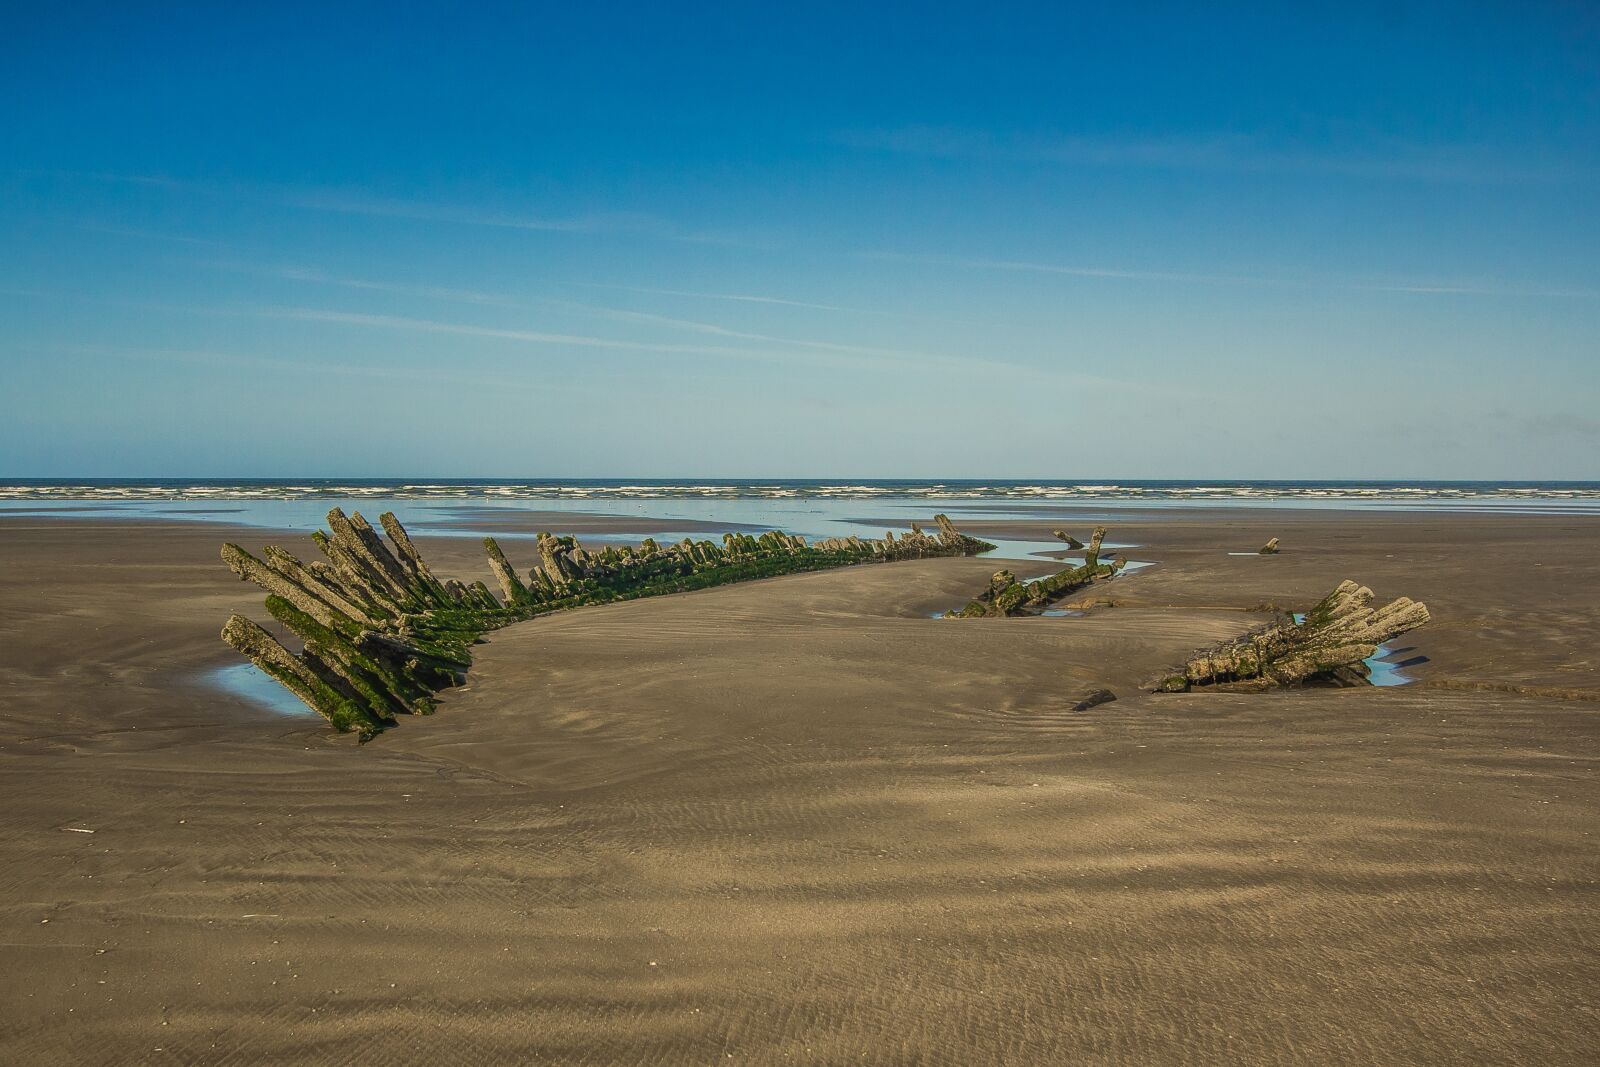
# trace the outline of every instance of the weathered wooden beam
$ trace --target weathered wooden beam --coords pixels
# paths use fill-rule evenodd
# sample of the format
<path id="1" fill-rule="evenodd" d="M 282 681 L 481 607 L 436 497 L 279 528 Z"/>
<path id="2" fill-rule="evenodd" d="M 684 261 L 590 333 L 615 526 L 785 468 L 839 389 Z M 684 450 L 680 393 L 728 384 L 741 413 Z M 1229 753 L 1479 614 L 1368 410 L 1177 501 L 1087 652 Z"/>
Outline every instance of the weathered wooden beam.
<path id="1" fill-rule="evenodd" d="M 312 533 L 312 539 L 327 558 L 327 562 L 343 586 L 356 596 L 380 606 L 387 612 L 396 616 L 405 612 L 403 596 L 397 599 L 393 591 L 378 582 L 365 562 L 342 543 L 320 530 Z"/>
<path id="2" fill-rule="evenodd" d="M 1085 552 L 1085 564 L 1091 566 L 1096 565 L 1103 541 L 1107 531 L 1104 526 L 1096 526 L 1092 533 L 1091 540 Z"/>
<path id="3" fill-rule="evenodd" d="M 327 516 L 332 543 L 343 550 L 352 566 L 375 591 L 380 590 L 398 603 L 406 601 L 410 594 L 402 571 L 392 558 L 382 559 L 388 555 L 363 519 L 359 527 L 347 517 L 341 508 L 334 507 Z"/>
<path id="4" fill-rule="evenodd" d="M 524 604 L 531 600 L 527 589 L 517 576 L 494 537 L 484 537 L 483 543 L 491 569 L 501 588 L 505 602 L 509 604 Z"/>
<path id="5" fill-rule="evenodd" d="M 324 600 L 286 574 L 254 556 L 237 544 L 225 543 L 221 552 L 222 558 L 241 579 L 252 582 L 270 594 L 281 597 L 316 619 L 325 626 L 333 627 L 358 625 L 368 617 L 364 611 L 349 616 L 332 604 Z"/>
<path id="6" fill-rule="evenodd" d="M 441 607 L 450 607 L 455 599 L 445 585 L 435 578 L 403 527 L 392 513 L 384 513 L 380 518 L 380 522 L 394 547 L 394 554 L 408 578 L 408 584 L 418 595 Z"/>
<path id="7" fill-rule="evenodd" d="M 346 617 L 365 624 L 375 624 L 390 616 L 371 605 L 359 603 L 345 596 L 341 590 L 308 569 L 295 557 L 277 546 L 268 546 L 264 551 L 267 560 L 281 573 Z"/>

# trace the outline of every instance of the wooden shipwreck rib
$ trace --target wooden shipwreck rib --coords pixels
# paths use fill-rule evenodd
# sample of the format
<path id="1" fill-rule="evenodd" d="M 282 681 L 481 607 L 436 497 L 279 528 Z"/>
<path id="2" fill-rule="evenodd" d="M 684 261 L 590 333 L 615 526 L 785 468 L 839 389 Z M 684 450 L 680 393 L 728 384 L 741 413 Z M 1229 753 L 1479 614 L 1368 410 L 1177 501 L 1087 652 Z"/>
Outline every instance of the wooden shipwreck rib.
<path id="1" fill-rule="evenodd" d="M 1010 570 L 1001 570 L 992 576 L 989 587 L 961 609 L 947 612 L 946 618 L 1006 617 L 1038 614 L 1056 600 L 1093 582 L 1115 576 L 1125 566 L 1125 560 L 1117 559 L 1108 564 L 1100 562 L 1099 557 L 1106 529 L 1097 526 L 1087 547 L 1059 529 L 1053 533 L 1072 549 L 1085 549 L 1084 562 L 1041 579 L 1025 583 L 1020 582 Z"/>
<path id="2" fill-rule="evenodd" d="M 1373 607 L 1374 595 L 1370 589 L 1347 579 L 1299 621 L 1289 616 L 1198 655 L 1153 686 L 1157 691 L 1180 692 L 1195 688 L 1219 688 L 1250 691 L 1319 682 L 1337 685 L 1363 685 L 1369 682 L 1369 670 L 1364 661 L 1375 654 L 1379 645 L 1430 621 L 1427 606 L 1403 596 L 1381 607 Z"/>
<path id="3" fill-rule="evenodd" d="M 499 595 L 482 583 L 437 579 L 393 513 L 380 516 L 388 542 L 361 516 L 334 508 L 327 516 L 329 530 L 312 534 L 325 559 L 303 562 L 275 545 L 258 558 L 236 544 L 224 544 L 221 557 L 237 575 L 265 589 L 267 612 L 302 640 L 302 652 L 292 652 L 258 624 L 238 614 L 229 617 L 221 637 L 340 730 L 370 737 L 403 714 L 427 714 L 434 709 L 433 693 L 463 682 L 471 661 L 470 646 L 485 632 L 556 611 L 811 570 L 917 558 L 976 555 L 995 546 L 960 533 L 945 515 L 936 515 L 937 535 L 912 524 L 912 533 L 883 539 L 831 538 L 808 544 L 804 538 L 772 530 L 757 537 L 742 533 L 724 534 L 721 545 L 689 539 L 663 546 L 653 541 L 589 553 L 572 538 L 540 533 L 536 545 L 540 561 L 523 580 L 492 536 L 483 542 Z"/>

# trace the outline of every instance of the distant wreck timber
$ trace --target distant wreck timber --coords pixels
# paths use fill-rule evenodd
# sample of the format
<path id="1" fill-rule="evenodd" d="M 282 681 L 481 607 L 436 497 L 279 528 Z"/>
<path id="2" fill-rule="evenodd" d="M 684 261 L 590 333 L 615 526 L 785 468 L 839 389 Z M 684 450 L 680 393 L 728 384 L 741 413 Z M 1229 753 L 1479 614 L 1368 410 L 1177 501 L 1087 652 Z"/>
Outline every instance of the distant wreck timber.
<path id="1" fill-rule="evenodd" d="M 1205 688 L 1251 691 L 1304 684 L 1365 685 L 1370 679 L 1365 661 L 1376 653 L 1378 646 L 1430 621 L 1427 606 L 1403 597 L 1375 609 L 1373 591 L 1347 579 L 1299 621 L 1291 617 L 1257 630 L 1198 655 L 1153 686 L 1157 691 L 1176 692 Z"/>
<path id="2" fill-rule="evenodd" d="M 1273 537 L 1258 550 L 1258 554 L 1263 555 L 1267 555 L 1278 554 L 1280 550 L 1280 541 L 1278 537 Z"/>
<path id="3" fill-rule="evenodd" d="M 292 652 L 263 627 L 240 615 L 231 616 L 221 632 L 224 640 L 337 728 L 369 738 L 404 714 L 427 714 L 435 708 L 433 693 L 463 683 L 472 661 L 470 647 L 485 632 L 556 611 L 806 571 L 919 558 L 977 555 L 995 546 L 960 533 L 945 515 L 936 515 L 937 535 L 914 524 L 909 534 L 881 539 L 832 538 L 808 544 L 804 538 L 780 532 L 725 534 L 721 545 L 689 539 L 665 547 L 648 538 L 638 547 L 612 547 L 590 554 L 572 538 L 538 534 L 539 563 L 522 579 L 493 537 L 483 542 L 499 596 L 484 584 L 436 578 L 392 512 L 380 516 L 388 544 L 361 515 L 334 508 L 327 516 L 329 530 L 311 535 L 326 559 L 304 563 L 279 547 L 268 547 L 260 559 L 234 543 L 223 545 L 222 558 L 239 577 L 264 589 L 268 613 L 302 642 L 302 652 Z"/>
<path id="4" fill-rule="evenodd" d="M 1021 582 L 1007 569 L 993 574 L 989 587 L 961 609 L 947 612 L 947 618 L 1009 617 L 1039 614 L 1059 599 L 1096 581 L 1114 577 L 1125 565 L 1125 560 L 1118 559 L 1109 564 L 1100 563 L 1099 556 L 1106 529 L 1097 526 L 1087 547 L 1084 562 L 1041 579 L 1025 583 Z M 1074 548 L 1084 548 L 1081 542 L 1058 530 L 1054 535 Z"/>

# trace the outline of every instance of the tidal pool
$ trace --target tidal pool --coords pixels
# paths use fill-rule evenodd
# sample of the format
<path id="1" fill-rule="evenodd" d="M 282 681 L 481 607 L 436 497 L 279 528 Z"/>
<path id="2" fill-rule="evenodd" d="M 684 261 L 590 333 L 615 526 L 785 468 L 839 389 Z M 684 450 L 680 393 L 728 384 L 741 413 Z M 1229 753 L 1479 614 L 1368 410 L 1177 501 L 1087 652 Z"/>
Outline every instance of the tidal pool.
<path id="1" fill-rule="evenodd" d="M 1419 657 L 1409 660 L 1399 660 L 1405 651 L 1394 650 L 1389 643 L 1379 646 L 1375 654 L 1364 661 L 1369 670 L 1369 682 L 1375 686 L 1396 686 L 1408 684 L 1415 680 L 1401 670 L 1402 664 L 1425 661 L 1425 657 Z"/>
<path id="2" fill-rule="evenodd" d="M 245 662 L 214 669 L 205 680 L 210 685 L 255 705 L 285 716 L 318 718 L 319 716 L 276 680 L 251 663 Z"/>

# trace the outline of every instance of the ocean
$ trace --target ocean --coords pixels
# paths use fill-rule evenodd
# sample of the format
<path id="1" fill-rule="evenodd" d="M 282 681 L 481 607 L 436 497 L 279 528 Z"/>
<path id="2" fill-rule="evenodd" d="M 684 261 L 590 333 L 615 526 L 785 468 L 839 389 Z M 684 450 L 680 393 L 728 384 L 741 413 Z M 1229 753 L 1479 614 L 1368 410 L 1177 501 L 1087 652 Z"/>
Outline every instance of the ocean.
<path id="1" fill-rule="evenodd" d="M 70 515 L 83 518 L 183 520 L 305 531 L 321 528 L 327 510 L 336 505 L 370 516 L 391 510 L 416 533 L 437 536 L 494 536 L 510 540 L 528 536 L 495 528 L 496 513 L 508 510 L 551 512 L 550 529 L 560 533 L 560 513 L 586 513 L 651 520 L 648 535 L 661 538 L 706 537 L 705 522 L 723 529 L 779 529 L 813 538 L 903 530 L 943 510 L 956 521 L 1057 518 L 1064 524 L 1113 523 L 1135 510 L 1148 520 L 1161 512 L 1204 507 L 1346 509 L 1517 514 L 1600 515 L 1600 482 L 1477 482 L 1040 480 L 552 479 L 503 480 L 295 479 L 32 479 L 0 479 L 0 515 Z M 1009 554 L 1031 555 L 1042 546 L 1017 544 Z M 623 535 L 585 535 L 585 541 L 623 540 Z M 647 535 L 635 525 L 627 540 Z"/>
<path id="2" fill-rule="evenodd" d="M 1439 506 L 1564 508 L 1570 505 L 1600 505 L 1600 482 L 1141 480 L 1042 481 L 981 480 L 613 479 L 459 479 L 426 481 L 393 479 L 0 479 L 0 501 L 185 501 L 271 499 L 358 499 L 375 496 L 397 499 L 583 501 L 618 499 L 875 499 L 1036 501 L 1119 505 L 1230 504 L 1268 503 L 1279 506 Z"/>

